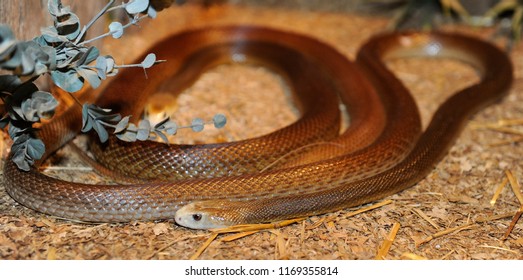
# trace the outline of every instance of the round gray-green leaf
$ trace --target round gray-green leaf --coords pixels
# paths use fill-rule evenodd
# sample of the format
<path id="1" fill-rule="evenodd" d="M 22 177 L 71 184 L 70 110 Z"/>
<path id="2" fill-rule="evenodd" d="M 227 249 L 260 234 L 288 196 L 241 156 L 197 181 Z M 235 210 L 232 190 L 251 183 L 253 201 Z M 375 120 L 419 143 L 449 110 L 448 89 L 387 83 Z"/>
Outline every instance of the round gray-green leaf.
<path id="1" fill-rule="evenodd" d="M 77 92 L 83 87 L 84 83 L 79 77 L 78 73 L 72 69 L 71 69 L 66 72 L 56 71 L 52 71 L 51 73 L 51 77 L 54 83 L 59 87 L 66 91 L 71 92 Z"/>
<path id="2" fill-rule="evenodd" d="M 151 128 L 150 124 L 148 120 L 142 120 L 139 122 L 138 129 L 136 139 L 141 140 L 139 141 L 144 141 L 148 139 L 149 139 L 150 129 Z"/>
<path id="3" fill-rule="evenodd" d="M 213 121 L 215 128 L 220 128 L 224 127 L 227 121 L 225 115 L 221 114 L 217 114 L 213 117 Z"/>
<path id="4" fill-rule="evenodd" d="M 155 19 L 157 16 L 157 11 L 151 6 L 150 6 L 147 11 L 148 16 L 153 19 Z"/>
<path id="5" fill-rule="evenodd" d="M 203 130 L 204 128 L 205 122 L 200 118 L 196 118 L 192 121 L 191 126 L 192 130 L 195 132 L 199 132 Z"/>
<path id="6" fill-rule="evenodd" d="M 113 22 L 109 25 L 109 29 L 111 33 L 113 38 L 117 39 L 121 37 L 123 34 L 123 25 L 119 22 Z"/>
<path id="7" fill-rule="evenodd" d="M 91 87 L 95 89 L 99 87 L 101 83 L 101 80 L 97 72 L 88 68 L 85 68 L 81 67 L 77 69 L 78 74 L 88 81 L 88 82 L 91 86 Z"/>
<path id="8" fill-rule="evenodd" d="M 68 40 L 74 40 L 79 35 L 81 30 L 80 26 L 80 22 L 78 17 L 76 14 L 72 13 L 67 13 L 67 16 L 57 17 L 55 20 L 55 26 L 59 35 L 65 36 Z"/>
<path id="9" fill-rule="evenodd" d="M 31 106 L 36 109 L 37 113 L 40 118 L 49 118 L 52 114 L 58 105 L 58 101 L 54 98 L 54 96 L 47 92 L 39 91 L 36 92 L 32 94 L 32 102 Z"/>
<path id="10" fill-rule="evenodd" d="M 153 66 L 156 61 L 156 55 L 153 53 L 149 53 L 142 62 L 141 64 L 144 69 L 151 68 L 149 67 Z"/>
<path id="11" fill-rule="evenodd" d="M 36 160 L 40 159 L 43 155 L 45 151 L 45 146 L 42 140 L 34 138 L 29 138 L 27 141 L 27 148 L 26 152 L 29 157 Z"/>
<path id="12" fill-rule="evenodd" d="M 164 130 L 168 135 L 175 135 L 177 132 L 178 127 L 177 124 L 171 121 L 170 121 L 166 123 L 164 127 L 165 127 Z"/>
<path id="13" fill-rule="evenodd" d="M 126 4 L 125 9 L 129 14 L 137 14 L 143 12 L 148 8 L 149 4 L 149 0 L 133 0 Z"/>
<path id="14" fill-rule="evenodd" d="M 7 56 L 11 56 L 10 55 L 14 49 L 16 42 L 14 35 L 12 31 L 7 25 L 1 24 L 0 25 L 0 60 L 4 60 Z"/>
<path id="15" fill-rule="evenodd" d="M 127 117 L 122 118 L 118 124 L 117 124 L 115 128 L 114 133 L 117 134 L 125 130 L 127 127 L 129 123 L 130 116 L 125 116 Z"/>

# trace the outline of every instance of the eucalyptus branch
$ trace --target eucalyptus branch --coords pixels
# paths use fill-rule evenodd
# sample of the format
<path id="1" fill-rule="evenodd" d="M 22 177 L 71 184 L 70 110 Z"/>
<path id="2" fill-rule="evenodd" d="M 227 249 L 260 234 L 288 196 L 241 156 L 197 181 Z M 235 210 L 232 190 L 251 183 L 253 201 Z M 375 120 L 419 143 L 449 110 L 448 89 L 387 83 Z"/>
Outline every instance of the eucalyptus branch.
<path id="1" fill-rule="evenodd" d="M 91 43 L 95 41 L 109 36 L 113 36 L 113 38 L 120 38 L 123 34 L 123 30 L 137 23 L 141 20 L 149 16 L 145 15 L 142 16 L 133 18 L 130 22 L 124 25 L 119 24 L 121 23 L 115 22 L 111 23 L 110 28 L 111 30 L 108 32 L 93 38 L 84 41 L 77 44 L 78 46 L 82 46 Z"/>
<path id="2" fill-rule="evenodd" d="M 104 109 L 92 104 L 84 104 L 82 111 L 83 117 L 82 132 L 87 132 L 94 129 L 97 133 L 101 142 L 107 141 L 109 136 L 106 128 L 111 128 L 116 137 L 121 140 L 129 142 L 161 139 L 168 144 L 167 136 L 175 135 L 179 129 L 184 129 L 189 128 L 196 132 L 202 131 L 205 125 L 212 124 L 217 128 L 222 128 L 226 123 L 226 117 L 222 114 L 216 114 L 211 121 L 206 122 L 199 118 L 194 119 L 190 125 L 184 126 L 179 126 L 168 117 L 153 125 L 146 119 L 142 119 L 137 126 L 133 123 L 129 123 L 130 117 L 128 116 L 122 118 L 119 114 L 114 114 L 108 109 Z"/>
<path id="3" fill-rule="evenodd" d="M 129 68 L 138 67 L 142 67 L 144 66 L 143 62 L 139 64 L 129 64 L 115 65 L 114 68 Z M 166 60 L 155 60 L 153 64 L 150 66 L 155 65 L 161 63 L 166 62 Z M 146 68 L 150 68 L 148 67 L 143 67 Z"/>
<path id="4" fill-rule="evenodd" d="M 107 11 L 107 12 L 111 12 L 119 9 L 125 9 L 125 8 L 127 4 L 128 3 L 122 3 L 122 4 L 112 7 L 110 7 Z"/>
<path id="5" fill-rule="evenodd" d="M 109 76 L 117 75 L 119 68 L 140 67 L 145 70 L 165 60 L 157 60 L 155 54 L 148 54 L 141 63 L 125 65 L 117 65 L 111 55 L 101 55 L 96 47 L 87 45 L 94 41 L 111 35 L 115 38 L 120 38 L 126 28 L 137 23 L 146 17 L 156 17 L 156 7 L 161 10 L 169 5 L 169 1 L 132 0 L 112 8 L 115 1 L 111 0 L 81 30 L 78 16 L 62 5 L 61 0 L 48 0 L 48 10 L 53 19 L 53 25 L 42 29 L 42 34 L 31 41 L 17 41 L 9 27 L 0 24 L 0 69 L 12 71 L 12 75 L 0 75 L 0 97 L 4 103 L 6 113 L 0 120 L 0 128 L 9 127 L 9 134 L 13 141 L 11 158 L 21 170 L 26 170 L 45 154 L 45 147 L 42 141 L 36 138 L 33 125 L 52 116 L 58 102 L 50 93 L 39 91 L 33 81 L 43 74 L 49 74 L 55 85 L 61 88 L 71 96 L 77 105 L 82 106 L 82 132 L 95 130 L 102 142 L 108 141 L 109 133 L 107 129 L 123 141 L 152 140 L 160 138 L 167 143 L 167 135 L 174 135 L 179 128 L 190 128 L 196 131 L 201 131 L 205 125 L 212 123 L 218 128 L 225 125 L 227 119 L 218 113 L 209 123 L 197 118 L 188 126 L 179 127 L 176 123 L 167 118 L 154 125 L 147 120 L 142 120 L 136 125 L 129 122 L 130 116 L 124 117 L 92 104 L 83 104 L 73 93 L 79 91 L 87 82 L 92 88 L 96 88 Z M 87 30 L 106 13 L 123 7 L 132 20 L 124 25 L 117 21 L 110 23 L 108 32 L 88 40 L 83 40 Z"/>

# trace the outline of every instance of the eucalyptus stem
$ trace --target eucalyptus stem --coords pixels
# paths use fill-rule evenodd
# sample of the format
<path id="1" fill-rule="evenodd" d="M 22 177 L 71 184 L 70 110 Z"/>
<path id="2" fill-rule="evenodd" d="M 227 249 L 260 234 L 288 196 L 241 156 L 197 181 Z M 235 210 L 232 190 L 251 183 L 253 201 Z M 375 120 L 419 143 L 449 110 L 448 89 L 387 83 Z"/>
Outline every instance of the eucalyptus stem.
<path id="1" fill-rule="evenodd" d="M 128 64 L 120 65 L 116 65 L 113 67 L 119 69 L 124 68 L 141 67 L 143 67 L 143 64 L 141 63 L 137 64 Z M 154 65 L 168 61 L 166 60 L 156 60 L 153 65 Z"/>
<path id="2" fill-rule="evenodd" d="M 116 0 L 110 0 L 107 5 L 90 20 L 87 25 L 86 24 L 77 38 L 75 42 L 75 44 L 79 44 L 82 39 L 82 38 L 90 27 L 103 15 L 107 12 L 114 2 Z"/>
<path id="3" fill-rule="evenodd" d="M 110 12 L 118 9 L 125 8 L 126 4 L 124 3 L 117 6 L 111 7 L 105 12 Z"/>
<path id="4" fill-rule="evenodd" d="M 86 44 L 88 44 L 94 41 L 104 38 L 113 34 L 117 32 L 118 31 L 110 31 L 106 33 L 90 39 L 88 40 L 86 40 L 77 44 L 78 46 L 82 46 Z M 132 21 L 122 26 L 123 29 L 125 29 L 135 24 L 144 18 L 149 17 L 146 15 L 142 15 L 144 16 L 133 18 L 133 20 Z"/>

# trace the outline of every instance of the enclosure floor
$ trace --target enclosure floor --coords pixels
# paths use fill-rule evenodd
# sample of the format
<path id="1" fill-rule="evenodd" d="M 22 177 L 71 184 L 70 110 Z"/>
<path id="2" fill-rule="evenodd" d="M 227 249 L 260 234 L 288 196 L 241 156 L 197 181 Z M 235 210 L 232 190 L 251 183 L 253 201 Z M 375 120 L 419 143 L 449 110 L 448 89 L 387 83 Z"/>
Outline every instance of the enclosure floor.
<path id="1" fill-rule="evenodd" d="M 476 114 L 449 153 L 429 176 L 414 187 L 388 198 L 391 203 L 357 215 L 351 215 L 355 208 L 315 217 L 281 228 L 261 231 L 230 241 L 223 239 L 231 234 L 219 235 L 198 258 L 203 259 L 373 259 L 396 223 L 400 226 L 385 259 L 404 259 L 420 257 L 430 259 L 523 259 L 523 224 L 520 220 L 507 238 L 503 239 L 512 217 L 483 222 L 474 222 L 484 218 L 517 211 L 520 205 L 511 188 L 506 186 L 494 207 L 489 203 L 497 187 L 504 178 L 506 170 L 511 170 L 516 177 L 523 181 L 523 170 L 520 163 L 523 153 L 521 143 L 507 141 L 518 136 L 478 128 L 478 124 L 493 123 L 503 119 L 523 119 L 523 58 L 523 45 L 519 44 L 511 53 L 516 69 L 516 80 L 509 96 L 500 103 Z M 175 225 L 170 221 L 115 224 L 81 224 L 44 215 L 25 208 L 12 200 L 0 185 L 0 259 L 190 259 L 211 235 L 208 231 L 186 229 Z M 260 7 L 254 8 L 224 5 L 207 8 L 187 5 L 160 12 L 157 19 L 144 22 L 120 40 L 106 40 L 104 53 L 112 53 L 118 63 L 130 62 L 156 41 L 182 30 L 198 27 L 234 24 L 260 25 L 302 33 L 328 43 L 352 59 L 366 39 L 388 27 L 388 19 L 342 13 L 316 12 Z M 281 127 L 296 119 L 296 114 L 286 98 L 279 78 L 265 69 L 240 66 L 222 66 L 205 73 L 197 83 L 178 98 L 176 118 L 181 125 L 196 117 L 208 119 L 218 112 L 228 116 L 228 125 L 222 130 L 207 129 L 198 134 L 182 133 L 174 139 L 181 142 L 229 141 L 260 135 Z M 478 79 L 471 69 L 453 61 L 415 60 L 391 61 L 390 66 L 414 94 L 426 124 L 435 108 L 452 92 Z M 46 173 L 63 178 L 94 182 L 101 181 L 66 148 L 55 157 Z M 462 27 L 445 27 L 450 30 L 487 38 L 492 31 Z M 439 232 L 461 226 L 459 230 L 438 236 Z M 5 140 L 1 145 L 4 157 L 8 146 Z"/>

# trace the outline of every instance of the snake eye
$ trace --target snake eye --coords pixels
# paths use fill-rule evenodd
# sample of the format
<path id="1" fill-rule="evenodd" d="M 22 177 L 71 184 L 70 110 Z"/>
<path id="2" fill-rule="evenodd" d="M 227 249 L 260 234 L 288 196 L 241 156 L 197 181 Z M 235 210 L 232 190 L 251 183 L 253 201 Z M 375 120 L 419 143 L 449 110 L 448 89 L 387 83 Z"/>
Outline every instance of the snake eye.
<path id="1" fill-rule="evenodd" d="M 202 215 L 200 214 L 193 214 L 192 217 L 194 221 L 200 221 L 202 219 Z"/>

